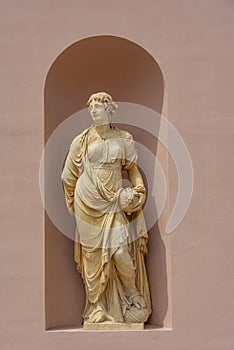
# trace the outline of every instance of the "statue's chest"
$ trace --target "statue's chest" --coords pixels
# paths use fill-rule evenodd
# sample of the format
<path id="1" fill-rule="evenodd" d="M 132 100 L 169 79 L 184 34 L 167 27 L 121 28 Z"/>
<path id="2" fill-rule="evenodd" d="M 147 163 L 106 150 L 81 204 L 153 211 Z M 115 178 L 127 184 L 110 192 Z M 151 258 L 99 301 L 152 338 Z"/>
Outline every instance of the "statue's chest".
<path id="1" fill-rule="evenodd" d="M 101 140 L 100 142 L 91 142 L 88 147 L 88 155 L 89 161 L 93 164 L 106 164 L 118 162 L 119 160 L 123 159 L 123 146 L 121 140 L 121 139 L 110 138 L 112 139 Z"/>

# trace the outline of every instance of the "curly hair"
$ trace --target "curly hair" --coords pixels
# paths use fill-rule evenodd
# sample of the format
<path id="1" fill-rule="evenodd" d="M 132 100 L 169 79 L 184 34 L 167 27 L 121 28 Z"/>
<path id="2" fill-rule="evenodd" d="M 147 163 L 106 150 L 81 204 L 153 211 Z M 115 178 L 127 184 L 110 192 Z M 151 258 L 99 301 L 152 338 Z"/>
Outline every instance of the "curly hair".
<path id="1" fill-rule="evenodd" d="M 118 107 L 117 103 L 114 102 L 111 96 L 105 92 L 99 92 L 92 94 L 89 98 L 87 104 L 89 106 L 92 100 L 100 102 L 104 104 L 104 107 L 107 112 L 109 117 L 111 118 L 115 113 Z"/>

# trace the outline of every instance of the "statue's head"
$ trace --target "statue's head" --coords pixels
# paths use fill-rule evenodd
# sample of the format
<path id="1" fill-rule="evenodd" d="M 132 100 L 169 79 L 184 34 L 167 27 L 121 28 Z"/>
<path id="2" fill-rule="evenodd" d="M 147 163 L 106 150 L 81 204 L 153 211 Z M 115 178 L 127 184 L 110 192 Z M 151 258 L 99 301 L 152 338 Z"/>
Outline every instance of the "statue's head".
<path id="1" fill-rule="evenodd" d="M 99 92 L 92 94 L 89 98 L 87 104 L 90 110 L 91 105 L 95 102 L 96 102 L 103 105 L 106 112 L 110 122 L 111 120 L 111 118 L 115 113 L 118 107 L 117 103 L 114 102 L 112 98 L 108 93 L 104 92 Z"/>

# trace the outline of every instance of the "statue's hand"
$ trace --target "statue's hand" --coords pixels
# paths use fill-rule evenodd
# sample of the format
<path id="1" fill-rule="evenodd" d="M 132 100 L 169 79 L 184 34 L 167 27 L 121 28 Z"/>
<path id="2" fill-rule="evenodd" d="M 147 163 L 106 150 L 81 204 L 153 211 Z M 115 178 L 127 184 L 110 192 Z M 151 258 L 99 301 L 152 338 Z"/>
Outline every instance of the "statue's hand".
<path id="1" fill-rule="evenodd" d="M 135 197 L 139 198 L 138 199 L 134 205 L 133 207 L 134 211 L 136 211 L 140 209 L 143 205 L 145 201 L 146 196 L 144 196 L 146 195 L 141 193 L 137 193 L 136 192 Z"/>
<path id="2" fill-rule="evenodd" d="M 137 295 L 133 297 L 132 300 L 133 303 L 135 307 L 139 309 L 141 308 L 145 308 L 146 306 L 146 304 L 144 299 L 141 295 Z"/>
<path id="3" fill-rule="evenodd" d="M 138 211 L 137 210 L 141 209 L 141 208 L 145 202 L 146 196 L 145 189 L 140 186 L 136 186 L 138 187 L 134 187 L 133 190 L 134 197 L 137 198 L 137 201 L 135 202 L 133 207 L 134 211 Z"/>

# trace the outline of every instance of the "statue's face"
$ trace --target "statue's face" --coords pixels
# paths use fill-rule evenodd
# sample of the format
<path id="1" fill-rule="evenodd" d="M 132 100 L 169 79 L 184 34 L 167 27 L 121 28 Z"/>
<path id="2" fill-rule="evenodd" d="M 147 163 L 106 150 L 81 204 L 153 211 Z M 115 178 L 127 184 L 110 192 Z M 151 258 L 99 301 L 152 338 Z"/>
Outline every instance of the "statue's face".
<path id="1" fill-rule="evenodd" d="M 108 124 L 109 122 L 108 114 L 107 111 L 106 111 L 103 103 L 93 100 L 92 100 L 89 105 L 89 111 L 91 116 L 93 120 L 95 125 L 99 125 Z"/>

